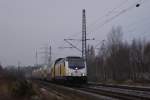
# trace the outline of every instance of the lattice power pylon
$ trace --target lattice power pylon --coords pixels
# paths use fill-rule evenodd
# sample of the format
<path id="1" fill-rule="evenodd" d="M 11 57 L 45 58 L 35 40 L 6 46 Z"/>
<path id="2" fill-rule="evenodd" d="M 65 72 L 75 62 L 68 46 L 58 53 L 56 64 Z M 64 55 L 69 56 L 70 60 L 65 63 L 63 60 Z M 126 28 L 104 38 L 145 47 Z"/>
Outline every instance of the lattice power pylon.
<path id="1" fill-rule="evenodd" d="M 85 61 L 86 59 L 86 39 L 87 41 L 86 36 L 86 18 L 85 9 L 83 9 L 82 14 L 82 56 Z"/>
<path id="2" fill-rule="evenodd" d="M 87 39 L 87 38 L 86 34 L 87 36 L 86 31 L 86 16 L 85 9 L 83 9 L 82 14 L 82 39 L 70 39 L 72 38 L 68 39 L 64 39 L 64 41 L 70 45 L 70 47 L 59 47 L 62 48 L 73 48 L 77 50 L 82 53 L 82 56 L 85 61 L 87 60 L 87 51 L 86 53 L 87 49 L 86 51 L 87 47 L 86 49 L 87 44 L 87 40 L 96 40 L 94 38 L 92 39 Z M 76 41 L 74 40 L 78 41 L 82 41 L 82 48 L 79 48 L 70 41 Z"/>

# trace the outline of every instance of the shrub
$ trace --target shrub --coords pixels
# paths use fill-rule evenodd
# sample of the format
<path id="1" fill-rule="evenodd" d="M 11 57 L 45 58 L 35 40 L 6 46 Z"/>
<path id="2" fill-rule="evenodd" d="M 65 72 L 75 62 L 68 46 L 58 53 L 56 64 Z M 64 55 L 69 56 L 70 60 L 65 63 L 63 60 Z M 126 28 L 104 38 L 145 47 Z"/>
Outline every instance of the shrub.
<path id="1" fill-rule="evenodd" d="M 17 97 L 30 97 L 36 94 L 36 92 L 34 88 L 32 83 L 26 80 L 19 80 L 11 84 L 10 91 L 11 91 L 11 95 Z"/>

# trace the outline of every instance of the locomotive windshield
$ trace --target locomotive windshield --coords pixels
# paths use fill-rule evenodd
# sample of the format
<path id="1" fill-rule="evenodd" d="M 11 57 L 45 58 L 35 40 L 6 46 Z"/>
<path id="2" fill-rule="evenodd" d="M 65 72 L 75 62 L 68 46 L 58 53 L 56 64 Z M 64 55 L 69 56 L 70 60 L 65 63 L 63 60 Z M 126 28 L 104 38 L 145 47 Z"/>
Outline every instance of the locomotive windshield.
<path id="1" fill-rule="evenodd" d="M 68 59 L 68 62 L 69 68 L 76 69 L 81 69 L 85 67 L 84 60 L 82 59 Z"/>

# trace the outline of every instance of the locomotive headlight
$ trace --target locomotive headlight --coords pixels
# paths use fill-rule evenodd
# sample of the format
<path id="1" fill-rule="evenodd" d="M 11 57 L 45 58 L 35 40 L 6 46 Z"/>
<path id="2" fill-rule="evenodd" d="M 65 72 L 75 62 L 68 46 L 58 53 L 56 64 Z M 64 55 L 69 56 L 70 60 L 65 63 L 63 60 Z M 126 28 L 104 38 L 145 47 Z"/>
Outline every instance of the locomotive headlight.
<path id="1" fill-rule="evenodd" d="M 85 74 L 83 73 L 81 73 L 81 76 L 85 76 Z"/>

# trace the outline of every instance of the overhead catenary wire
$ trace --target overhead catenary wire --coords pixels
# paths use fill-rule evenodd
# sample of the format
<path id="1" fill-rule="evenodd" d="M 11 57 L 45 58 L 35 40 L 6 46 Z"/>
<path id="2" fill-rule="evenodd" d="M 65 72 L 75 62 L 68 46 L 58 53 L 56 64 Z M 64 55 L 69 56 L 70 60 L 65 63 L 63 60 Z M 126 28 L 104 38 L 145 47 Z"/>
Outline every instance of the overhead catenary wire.
<path id="1" fill-rule="evenodd" d="M 106 14 L 99 18 L 95 20 L 90 24 L 87 26 L 87 29 L 91 27 L 95 24 L 100 20 L 103 18 L 105 18 L 109 16 L 111 16 L 111 13 L 112 15 L 115 11 L 117 9 L 124 5 L 124 4 L 128 2 L 128 0 L 123 0 L 123 1 L 116 6 L 117 7 L 112 8 L 112 10 L 109 10 Z M 81 32 L 75 32 L 75 33 L 69 36 L 68 38 L 73 37 L 74 37 L 81 34 Z"/>
<path id="2" fill-rule="evenodd" d="M 142 4 L 146 2 L 146 0 L 140 0 L 134 4 L 133 5 L 128 7 L 128 8 L 121 10 L 120 12 L 109 19 L 104 21 L 104 23 L 102 23 L 100 27 L 97 28 L 100 28 L 104 26 L 104 25 L 110 22 L 119 16 L 125 13 L 131 9 L 137 7 L 138 7 Z M 94 46 L 95 48 L 102 42 L 100 42 Z M 148 19 L 146 18 L 144 19 L 142 19 L 142 21 L 146 19 Z M 90 31 L 88 35 L 91 33 Z M 94 29 L 94 31 L 95 31 L 95 30 Z"/>
<path id="3" fill-rule="evenodd" d="M 96 24 L 101 20 L 104 18 L 106 18 L 117 12 L 116 10 L 123 6 L 124 5 L 129 1 L 127 0 L 125 0 L 123 1 L 117 5 L 118 6 L 111 9 L 113 10 L 108 11 L 106 14 L 92 22 L 87 28 L 91 28 L 90 27 L 95 25 Z"/>
<path id="4" fill-rule="evenodd" d="M 116 18 L 125 13 L 134 8 L 138 7 L 145 2 L 147 1 L 145 0 L 138 0 L 137 2 L 130 6 L 122 10 L 117 13 L 115 11 L 117 8 L 116 6 L 115 8 L 114 8 L 105 15 L 105 16 L 109 16 L 113 14 L 114 14 L 114 11 L 115 13 L 116 14 L 111 17 L 102 22 L 100 25 L 93 30 L 87 33 L 87 35 L 91 34 L 91 33 L 96 31 L 97 30 L 101 28 L 108 23 L 112 21 Z M 124 3 L 121 3 L 118 7 L 119 9 L 125 2 L 126 3 L 128 0 L 127 0 L 125 1 L 124 2 Z M 78 32 L 78 34 L 76 33 L 75 35 L 78 35 L 80 33 L 82 32 Z M 96 20 L 96 22 L 97 22 L 97 21 Z M 93 24 L 93 23 L 92 22 L 92 24 Z M 89 27 L 89 26 L 88 25 L 88 27 Z M 78 41 L 78 43 L 79 43 L 79 42 Z"/>
<path id="5" fill-rule="evenodd" d="M 119 8 L 127 2 L 129 0 L 124 0 L 118 5 L 116 6 L 118 7 L 115 7 L 107 13 L 107 14 L 96 20 L 92 23 L 90 25 L 89 24 L 87 28 L 91 27 L 92 26 L 97 23 L 97 20 L 108 17 L 109 16 L 117 9 Z M 80 33 L 82 32 L 77 32 L 79 33 L 74 35 L 72 35 L 72 36 L 79 35 L 79 34 Z M 75 44 L 77 45 L 81 42 L 79 41 L 79 42 Z M 71 36 L 70 36 L 70 37 L 71 37 Z"/>
<path id="6" fill-rule="evenodd" d="M 127 12 L 132 9 L 137 7 L 137 4 L 139 4 L 139 5 L 145 3 L 147 1 L 143 0 L 140 0 L 138 1 L 132 5 L 127 8 L 122 10 L 118 13 L 111 17 L 112 18 L 107 19 L 93 30 L 90 30 L 92 31 L 87 34 L 87 35 L 91 34 L 91 33 L 96 31 L 97 30 L 101 28 L 108 23 L 112 21 L 121 15 Z M 138 6 L 138 7 L 139 7 L 140 6 Z"/>
<path id="7" fill-rule="evenodd" d="M 133 23 L 129 24 L 127 28 L 130 28 L 132 29 L 125 31 L 125 33 L 130 33 L 130 34 L 134 33 L 136 29 L 140 29 L 138 28 L 137 27 L 137 26 L 141 27 L 139 26 L 144 24 L 145 27 L 143 28 L 148 28 L 149 26 L 145 24 L 150 24 L 150 20 L 149 19 L 148 21 L 149 17 L 145 17 L 147 18 L 141 19 L 141 20 L 137 22 L 137 21 Z M 107 40 L 101 40 L 103 41 L 99 40 L 99 41 L 95 46 L 94 46 L 96 50 L 97 48 L 97 47 L 103 43 L 103 42 Z M 141 33 L 143 37 L 146 36 L 146 35 L 144 34 L 148 32 L 147 31 L 141 32 L 139 33 Z M 136 27 L 137 28 L 131 28 L 133 26 L 136 25 Z M 145 23 L 141 23 L 141 22 L 145 21 L 147 22 Z M 139 23 L 141 24 L 138 24 Z M 144 35 L 144 36 L 143 36 L 143 35 Z"/>
<path id="8" fill-rule="evenodd" d="M 98 22 L 98 20 L 102 20 L 100 19 L 105 18 L 111 15 L 111 14 L 115 14 L 112 12 L 116 12 L 114 11 L 119 8 L 125 4 L 125 2 L 126 4 L 128 0 L 125 0 L 122 2 L 116 7 L 111 10 L 107 13 L 105 13 L 107 14 L 99 18 L 92 23 L 87 27 L 88 29 L 91 25 L 92 26 Z M 114 18 L 107 19 L 104 21 L 104 24 L 108 22 L 109 22 L 110 19 L 110 21 L 114 19 L 115 16 L 116 17 L 124 12 L 126 12 L 124 11 L 130 8 L 130 7 L 126 9 L 124 9 L 116 15 L 114 16 L 113 17 Z M 137 4 L 139 2 L 143 1 L 141 0 L 137 2 L 136 3 Z M 133 5 L 135 8 L 135 4 Z M 87 33 L 90 34 L 92 32 Z M 80 33 L 79 31 L 78 33 Z M 103 27 L 103 24 L 102 25 Z M 94 30 L 95 30 L 95 29 L 94 28 Z"/>
<path id="9" fill-rule="evenodd" d="M 123 1 L 116 6 L 117 7 L 112 8 L 112 10 L 108 11 L 105 15 L 92 22 L 91 24 L 87 26 L 87 29 L 97 23 L 97 21 L 103 18 L 105 18 L 111 15 L 115 10 L 119 8 L 127 2 L 129 0 L 123 0 Z M 75 37 L 81 34 L 81 32 L 75 32 L 75 33 L 69 36 L 68 38 L 73 37 Z M 81 42 L 79 40 L 77 44 Z"/>
<path id="10" fill-rule="evenodd" d="M 137 2 L 131 6 L 129 6 L 128 8 L 122 10 L 113 16 L 111 18 L 107 19 L 103 23 L 100 24 L 100 26 L 97 27 L 96 29 L 92 30 L 92 32 L 89 32 L 87 35 L 91 34 L 92 32 L 95 32 L 98 29 L 102 28 L 104 25 L 110 22 L 119 16 L 125 13 L 131 9 L 136 7 L 136 4 L 140 4 L 138 3 L 139 1 Z M 97 47 L 98 44 L 101 44 L 99 43 L 97 44 L 97 45 L 94 46 Z M 116 8 L 114 8 L 114 11 Z M 122 4 L 120 5 L 121 6 Z M 141 1 L 141 0 L 140 0 Z M 112 12 L 112 11 L 111 11 Z"/>

